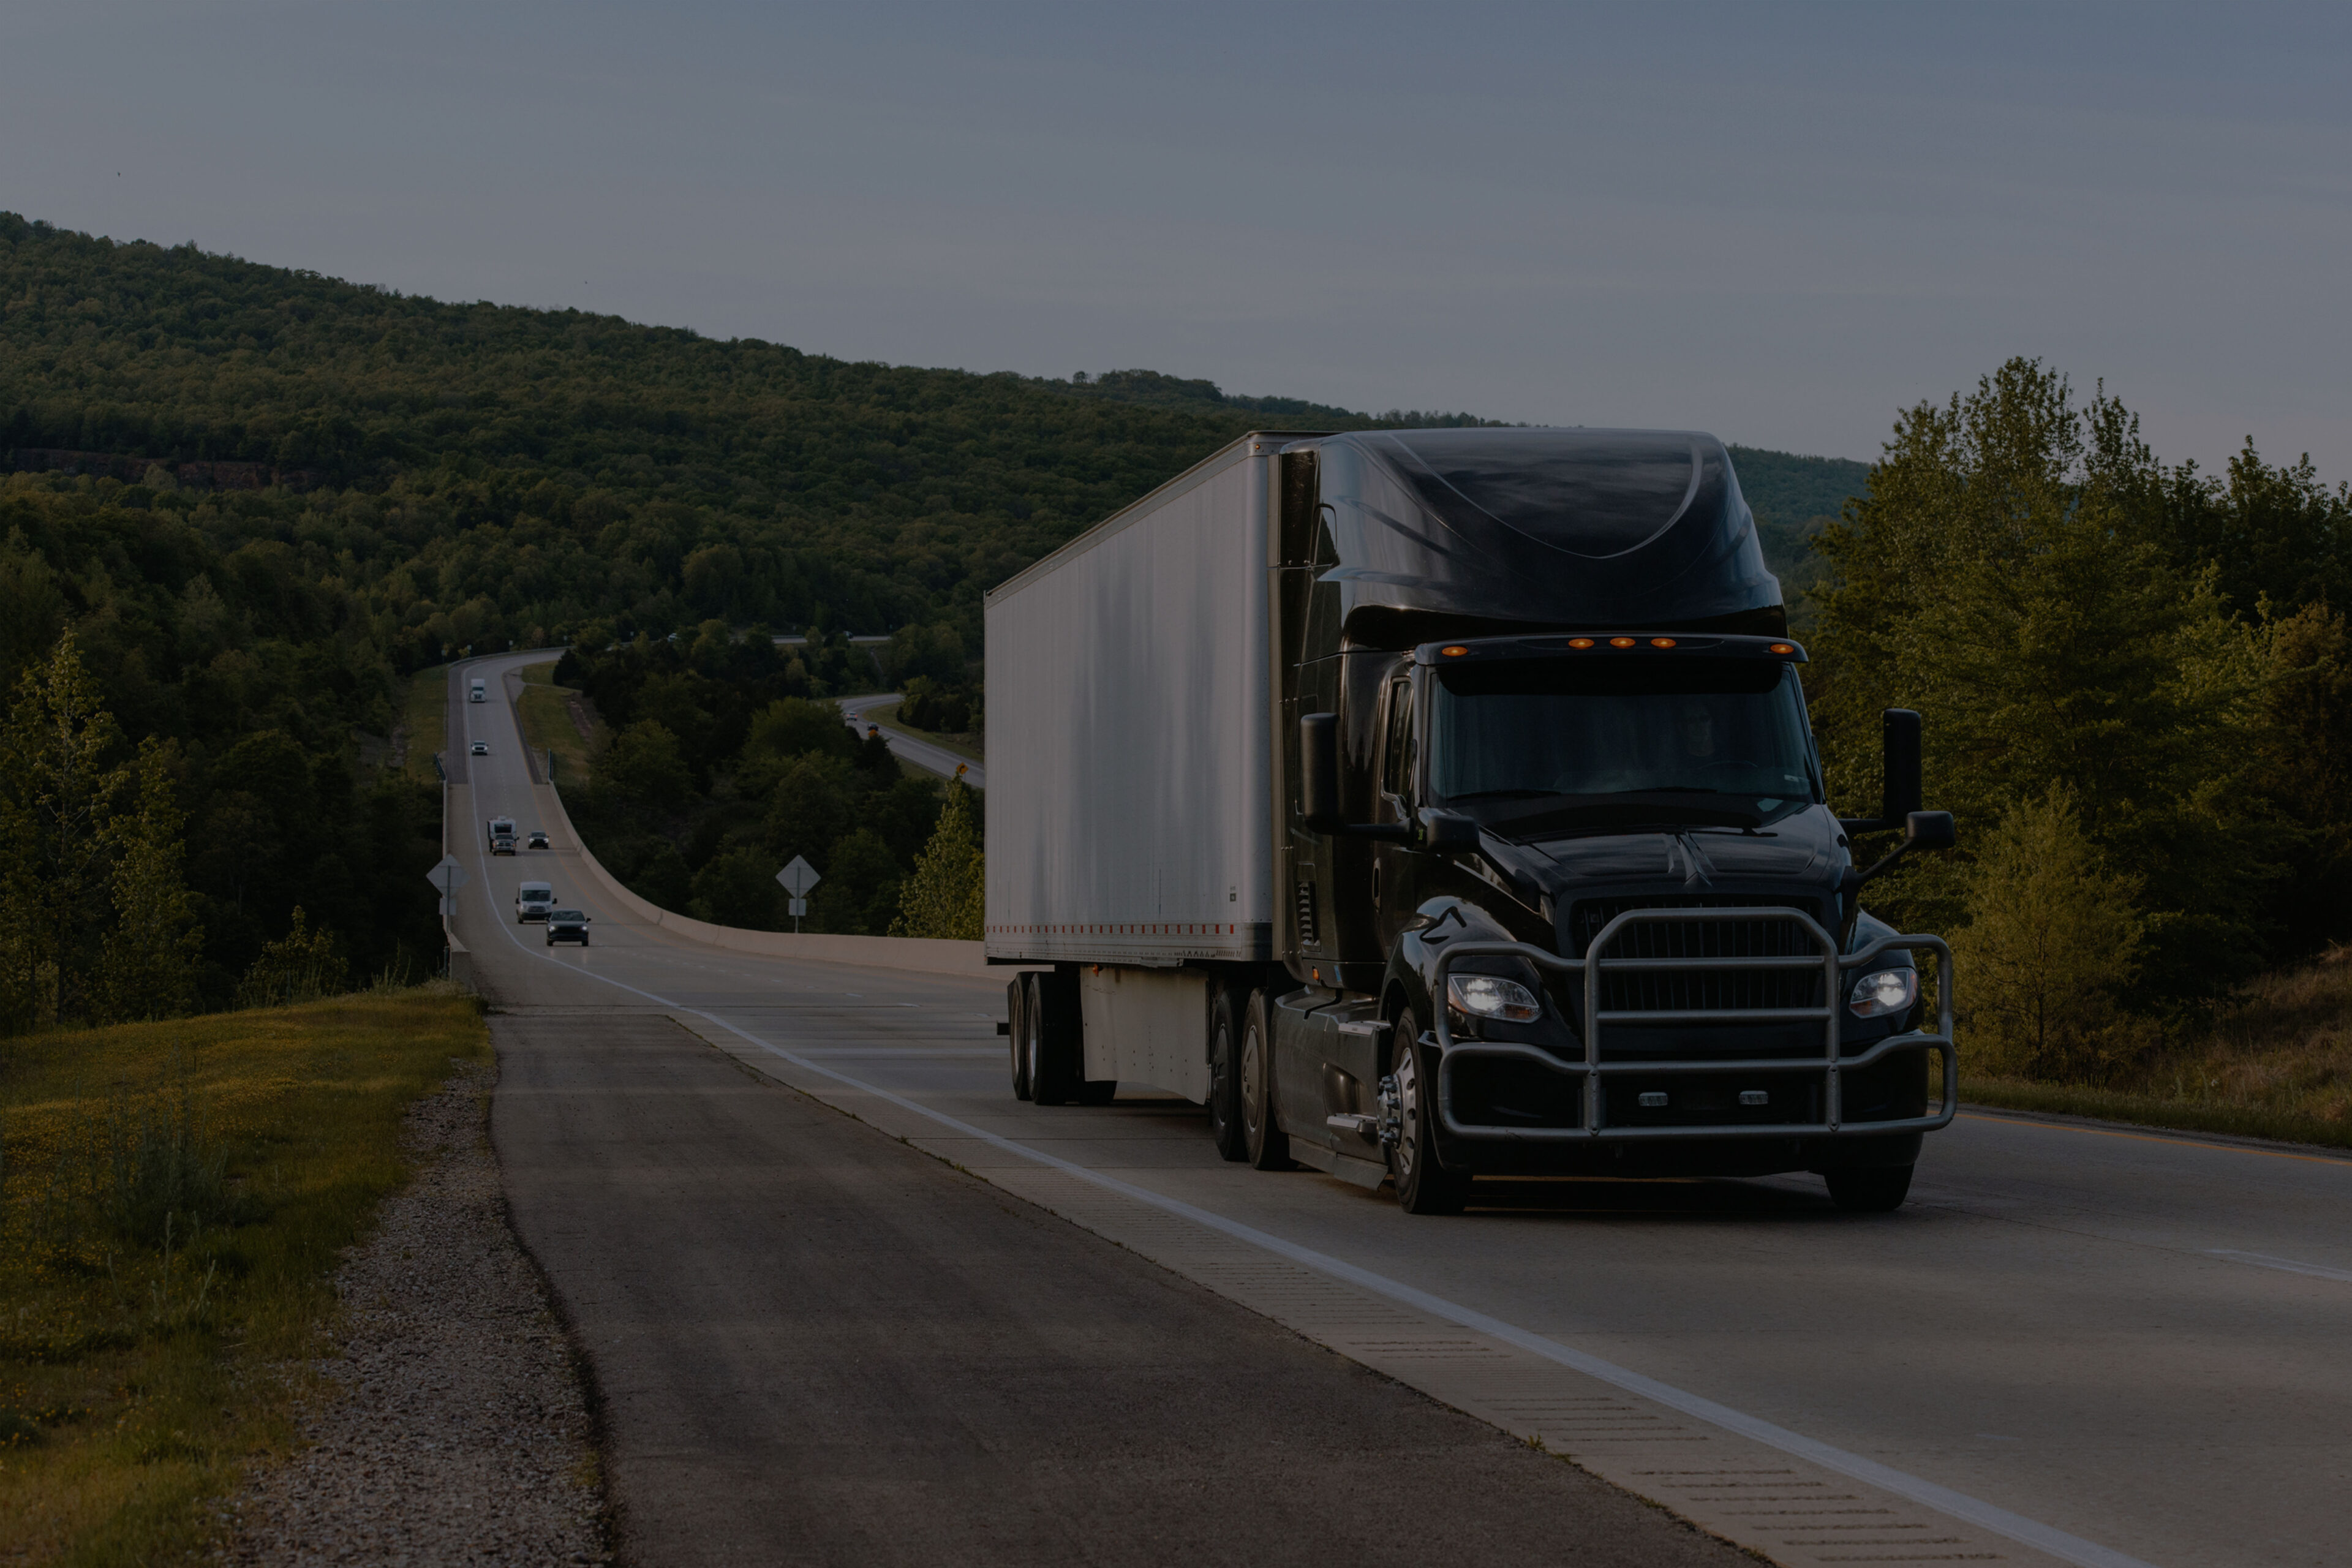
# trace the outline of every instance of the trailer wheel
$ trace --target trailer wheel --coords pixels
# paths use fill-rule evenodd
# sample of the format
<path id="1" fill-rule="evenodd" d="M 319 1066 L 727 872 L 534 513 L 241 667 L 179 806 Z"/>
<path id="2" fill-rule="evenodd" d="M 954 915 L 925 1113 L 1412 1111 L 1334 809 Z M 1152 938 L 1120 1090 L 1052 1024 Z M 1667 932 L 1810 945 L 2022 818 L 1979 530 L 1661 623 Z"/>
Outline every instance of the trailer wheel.
<path id="1" fill-rule="evenodd" d="M 1400 1122 L 1397 1140 L 1389 1152 L 1391 1173 L 1400 1206 L 1413 1215 L 1456 1215 L 1465 1206 L 1471 1180 L 1467 1174 L 1444 1169 L 1437 1160 L 1434 1137 L 1433 1076 L 1428 1072 L 1427 1058 L 1418 1046 L 1419 1029 L 1410 1009 L 1399 1015 L 1391 1033 L 1397 1046 L 1393 1069 Z"/>
<path id="2" fill-rule="evenodd" d="M 1022 974 L 1009 982 L 1007 987 L 1008 1025 L 1007 1031 L 1012 1088 L 1016 1100 L 1028 1100 L 1031 1096 L 1028 1061 L 1026 974 Z"/>
<path id="3" fill-rule="evenodd" d="M 1033 973 L 1024 977 L 1028 983 L 1027 1006 L 1029 1079 L 1032 1102 L 1043 1106 L 1064 1105 L 1078 1100 L 1084 1089 L 1076 976 L 1060 973 Z"/>
<path id="4" fill-rule="evenodd" d="M 1210 1079 L 1207 1106 L 1212 1141 L 1223 1160 L 1239 1162 L 1250 1157 L 1242 1113 L 1239 1068 L 1240 1008 L 1234 990 L 1220 985 L 1213 1001 L 1209 1023 L 1208 1060 Z"/>
<path id="5" fill-rule="evenodd" d="M 1280 1129 L 1275 1103 L 1275 1075 L 1268 1000 L 1265 992 L 1255 990 L 1249 994 L 1241 1022 L 1238 1095 L 1246 1158 L 1254 1168 L 1265 1171 L 1291 1170 L 1286 1134 Z"/>
<path id="6" fill-rule="evenodd" d="M 1906 1199 L 1914 1173 L 1914 1165 L 1868 1166 L 1828 1171 L 1823 1174 L 1831 1197 L 1840 1210 L 1852 1213 L 1890 1213 L 1900 1207 Z"/>

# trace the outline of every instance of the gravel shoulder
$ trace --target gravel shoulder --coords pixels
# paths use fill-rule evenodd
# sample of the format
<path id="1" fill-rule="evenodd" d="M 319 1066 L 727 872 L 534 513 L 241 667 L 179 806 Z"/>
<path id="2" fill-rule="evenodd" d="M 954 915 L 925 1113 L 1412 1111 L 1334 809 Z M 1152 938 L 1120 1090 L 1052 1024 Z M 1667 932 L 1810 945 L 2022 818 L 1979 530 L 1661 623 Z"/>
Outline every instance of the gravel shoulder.
<path id="1" fill-rule="evenodd" d="M 510 1235 L 485 1120 L 493 1069 L 467 1068 L 410 1111 L 403 1144 L 417 1166 L 414 1181 L 384 1204 L 376 1233 L 351 1253 L 336 1281 L 344 1310 L 339 1354 L 318 1368 L 332 1393 L 303 1422 L 306 1446 L 286 1462 L 255 1473 L 235 1500 L 224 1562 L 272 1565 L 341 1563 L 558 1564 L 610 1562 L 591 1409 L 565 1337 L 535 1269 Z"/>

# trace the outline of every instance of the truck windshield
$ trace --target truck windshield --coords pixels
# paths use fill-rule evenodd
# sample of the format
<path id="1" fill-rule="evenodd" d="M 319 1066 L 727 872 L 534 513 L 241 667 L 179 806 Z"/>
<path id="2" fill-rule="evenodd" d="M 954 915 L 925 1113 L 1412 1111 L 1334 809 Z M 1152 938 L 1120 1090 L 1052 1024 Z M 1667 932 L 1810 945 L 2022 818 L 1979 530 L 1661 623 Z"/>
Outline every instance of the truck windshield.
<path id="1" fill-rule="evenodd" d="M 1492 825 L 1586 818 L 1654 821 L 1717 821 L 1746 826 L 1779 817 L 1818 799 L 1801 697 L 1793 668 L 1769 660 L 1605 656 L 1458 666 L 1439 670 L 1433 714 L 1429 785 L 1442 803 L 1501 807 L 1476 813 Z"/>

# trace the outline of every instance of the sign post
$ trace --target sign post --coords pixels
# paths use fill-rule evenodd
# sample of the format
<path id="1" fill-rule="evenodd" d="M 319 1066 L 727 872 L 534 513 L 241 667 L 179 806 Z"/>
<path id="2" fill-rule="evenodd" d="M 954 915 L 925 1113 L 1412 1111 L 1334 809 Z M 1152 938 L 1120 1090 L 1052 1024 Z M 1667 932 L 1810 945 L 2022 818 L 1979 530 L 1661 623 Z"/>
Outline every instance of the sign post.
<path id="1" fill-rule="evenodd" d="M 790 893 L 789 912 L 794 921 L 794 932 L 799 934 L 801 919 L 806 914 L 807 905 L 806 894 L 822 878 L 803 857 L 795 856 L 790 864 L 776 875 L 776 879 Z"/>

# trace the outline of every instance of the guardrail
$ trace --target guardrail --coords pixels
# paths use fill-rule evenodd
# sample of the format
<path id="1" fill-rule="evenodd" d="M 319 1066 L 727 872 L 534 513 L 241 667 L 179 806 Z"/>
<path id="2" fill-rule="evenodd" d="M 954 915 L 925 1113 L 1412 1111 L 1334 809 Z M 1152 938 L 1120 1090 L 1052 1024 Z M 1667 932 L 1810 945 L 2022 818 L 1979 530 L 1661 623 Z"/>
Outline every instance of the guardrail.
<path id="1" fill-rule="evenodd" d="M 1811 917 L 1794 908 L 1631 909 L 1616 916 L 1589 942 L 1584 959 L 1567 958 L 1525 942 L 1471 940 L 1446 947 L 1436 963 L 1432 1006 L 1437 1048 L 1436 1104 L 1441 1126 L 1453 1137 L 1524 1142 L 1878 1135 L 1937 1130 L 1953 1120 L 1958 1107 L 1951 954 L 1941 938 L 1916 934 L 1888 936 L 1849 956 Z M 1583 1060 L 1570 1061 L 1523 1042 L 1454 1039 L 1446 980 L 1458 960 L 1508 956 L 1543 971 L 1583 979 Z M 1818 1122 L 1678 1123 L 1609 1126 L 1604 1085 L 1609 1078 L 1775 1074 L 1821 1074 L 1824 1076 L 1823 1116 Z M 1602 1009 L 1599 979 L 1609 973 L 1732 973 L 1810 969 L 1821 971 L 1825 984 L 1822 1005 L 1794 1008 Z M 1897 948 L 1931 951 L 1937 962 L 1937 1030 L 1896 1034 L 1850 1058 L 1843 1055 L 1838 1025 L 1845 976 Z M 1823 1027 L 1824 1049 L 1819 1056 L 1735 1060 L 1603 1060 L 1603 1030 L 1608 1025 L 1681 1023 L 1725 1026 L 1817 1021 Z M 1513 1058 L 1581 1080 L 1581 1126 L 1535 1127 L 1464 1122 L 1454 1115 L 1452 1073 L 1458 1062 L 1482 1058 Z M 1817 954 L 1721 958 L 1616 958 L 1605 956 L 1621 935 L 1637 926 L 1723 921 L 1727 919 L 1792 922 L 1813 941 Z M 1848 1123 L 1842 1119 L 1843 1076 L 1872 1066 L 1898 1051 L 1934 1050 L 1941 1058 L 1943 1088 L 1940 1110 L 1919 1117 Z"/>

